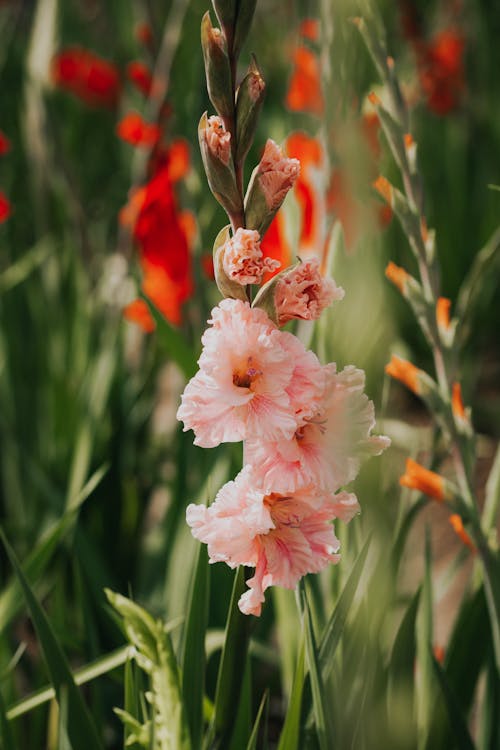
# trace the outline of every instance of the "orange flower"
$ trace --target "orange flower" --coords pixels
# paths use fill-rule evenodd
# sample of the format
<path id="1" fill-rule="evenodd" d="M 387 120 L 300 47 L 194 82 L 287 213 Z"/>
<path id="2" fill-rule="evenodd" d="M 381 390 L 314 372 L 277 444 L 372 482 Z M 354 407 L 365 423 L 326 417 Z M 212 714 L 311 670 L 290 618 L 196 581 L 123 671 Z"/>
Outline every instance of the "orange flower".
<path id="1" fill-rule="evenodd" d="M 465 530 L 463 524 L 462 518 L 457 514 L 451 514 L 448 520 L 455 532 L 464 544 L 466 546 L 470 549 L 473 554 L 477 552 L 476 548 L 467 532 Z"/>
<path id="2" fill-rule="evenodd" d="M 421 384 L 421 378 L 424 372 L 406 360 L 392 354 L 391 361 L 385 366 L 385 373 L 398 380 L 408 387 L 413 392 L 418 395 L 420 394 L 422 389 Z"/>
<path id="3" fill-rule="evenodd" d="M 319 20 L 314 18 L 304 18 L 300 24 L 299 29 L 299 34 L 303 37 L 313 42 L 319 41 L 320 35 L 320 27 Z"/>
<path id="4" fill-rule="evenodd" d="M 70 47 L 58 53 L 52 60 L 52 77 L 55 85 L 72 93 L 86 103 L 92 106 L 114 107 L 117 103 L 121 92 L 121 85 L 119 72 L 115 65 L 101 58 L 91 51 L 80 47 Z"/>
<path id="5" fill-rule="evenodd" d="M 448 494 L 445 488 L 445 480 L 438 474 L 425 468 L 410 458 L 406 459 L 406 471 L 400 478 L 399 483 L 402 486 L 417 490 L 441 502 L 447 498 Z"/>
<path id="6" fill-rule="evenodd" d="M 155 330 L 156 324 L 153 318 L 146 302 L 141 299 L 136 299 L 125 307 L 123 311 L 123 315 L 125 319 L 140 326 L 145 333 L 150 333 Z"/>
<path id="7" fill-rule="evenodd" d="M 130 229 L 139 249 L 141 266 L 144 274 L 143 291 L 168 320 L 174 324 L 180 323 L 182 305 L 192 293 L 193 287 L 191 264 L 191 250 L 196 226 L 193 215 L 179 210 L 174 185 L 188 169 L 188 150 L 184 141 L 176 141 L 167 149 L 160 149 L 151 160 L 152 175 L 146 184 L 132 193 L 128 203 L 120 213 L 120 222 Z"/>
<path id="8" fill-rule="evenodd" d="M 461 32 L 453 28 L 449 28 L 442 31 L 429 42 L 421 41 L 416 45 L 417 61 L 420 83 L 427 100 L 427 106 L 438 115 L 446 115 L 459 105 L 465 89 L 465 77 L 464 60 L 465 40 Z"/>
<path id="9" fill-rule="evenodd" d="M 318 139 L 301 132 L 295 132 L 288 137 L 286 143 L 286 149 L 289 156 L 299 159 L 302 168 L 294 186 L 294 193 L 301 210 L 301 225 L 298 254 L 310 255 L 312 254 L 320 256 L 324 240 L 325 207 L 325 197 L 314 178 L 316 173 L 325 167 L 325 158 L 323 146 Z"/>
<path id="10" fill-rule="evenodd" d="M 144 96 L 148 96 L 150 93 L 153 81 L 151 72 L 148 66 L 144 63 L 140 61 L 132 61 L 127 66 L 126 72 L 128 78 L 140 92 L 144 94 Z"/>
<path id="11" fill-rule="evenodd" d="M 293 55 L 294 68 L 285 101 L 289 109 L 293 111 L 306 112 L 320 116 L 324 114 L 324 100 L 321 85 L 321 76 L 319 63 L 317 58 L 313 52 L 304 46 L 298 46 Z"/>
<path id="12" fill-rule="evenodd" d="M 143 146 L 150 147 L 155 145 L 160 137 L 161 131 L 158 125 L 148 123 L 143 119 L 141 115 L 135 112 L 128 112 L 116 126 L 117 135 L 126 142 L 134 146 Z"/>
<path id="13" fill-rule="evenodd" d="M 278 211 L 261 241 L 261 249 L 263 254 L 263 258 L 270 258 L 279 261 L 281 265 L 281 269 L 288 267 L 293 261 L 292 251 L 286 237 L 286 230 L 283 212 Z M 263 280 L 265 283 L 279 271 L 279 269 L 272 273 L 266 273 Z"/>
<path id="14" fill-rule="evenodd" d="M 10 141 L 5 134 L 1 131 L 0 132 L 0 156 L 6 155 L 5 154 L 9 151 L 11 146 Z"/>
<path id="15" fill-rule="evenodd" d="M 451 301 L 448 299 L 443 297 L 439 297 L 437 301 L 436 310 L 436 318 L 438 326 L 441 331 L 447 331 L 450 326 L 450 313 Z"/>
<path id="16" fill-rule="evenodd" d="M 405 294 L 406 288 L 407 283 L 410 276 L 404 268 L 398 266 L 391 261 L 387 266 L 385 270 L 385 274 L 388 279 L 396 286 L 403 295 Z"/>
<path id="17" fill-rule="evenodd" d="M 458 421 L 467 421 L 467 417 L 464 406 L 462 398 L 461 386 L 459 382 L 454 382 L 452 385 L 452 397 L 451 401 L 453 414 Z"/>
<path id="18" fill-rule="evenodd" d="M 11 213 L 11 205 L 9 201 L 5 195 L 0 190 L 0 224 L 6 221 L 9 217 Z"/>

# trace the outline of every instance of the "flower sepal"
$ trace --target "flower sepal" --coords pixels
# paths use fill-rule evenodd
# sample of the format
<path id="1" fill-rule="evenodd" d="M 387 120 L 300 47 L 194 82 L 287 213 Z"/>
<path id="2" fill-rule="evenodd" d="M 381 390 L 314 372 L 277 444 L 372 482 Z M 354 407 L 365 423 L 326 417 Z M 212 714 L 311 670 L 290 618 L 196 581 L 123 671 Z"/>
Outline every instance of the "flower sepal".
<path id="1" fill-rule="evenodd" d="M 209 138 L 212 134 L 210 122 L 213 118 L 208 118 L 206 111 L 201 117 L 198 128 L 198 134 L 201 153 L 210 189 L 220 204 L 225 208 L 228 213 L 233 214 L 242 210 L 241 197 L 237 188 L 234 167 L 229 146 L 226 158 L 222 149 L 214 149 Z M 219 127 L 223 128 L 222 120 Z M 223 135 L 230 135 L 224 131 Z"/>
<path id="2" fill-rule="evenodd" d="M 209 97 L 218 114 L 222 117 L 232 117 L 234 112 L 234 102 L 231 94 L 232 90 L 231 73 L 224 34 L 219 29 L 212 26 L 209 10 L 203 16 L 201 27 L 201 42 L 203 53 L 207 86 Z"/>
<path id="3" fill-rule="evenodd" d="M 238 88 L 236 100 L 236 130 L 237 140 L 236 161 L 241 162 L 247 154 L 253 142 L 259 115 L 264 99 L 266 86 L 254 55 L 253 56 L 247 73 Z"/>
<path id="4" fill-rule="evenodd" d="M 213 250 L 213 262 L 215 279 L 218 289 L 225 298 L 239 299 L 245 302 L 247 298 L 244 286 L 230 279 L 226 273 L 223 266 L 224 258 L 225 246 L 230 238 L 230 225 L 228 224 L 220 230 L 215 240 Z"/>
<path id="5" fill-rule="evenodd" d="M 274 276 L 260 288 L 252 303 L 252 307 L 262 309 L 274 324 L 278 326 L 278 311 L 276 303 L 276 289 L 280 281 L 289 273 L 297 268 L 302 262 L 299 258 L 296 263 L 286 268 Z"/>

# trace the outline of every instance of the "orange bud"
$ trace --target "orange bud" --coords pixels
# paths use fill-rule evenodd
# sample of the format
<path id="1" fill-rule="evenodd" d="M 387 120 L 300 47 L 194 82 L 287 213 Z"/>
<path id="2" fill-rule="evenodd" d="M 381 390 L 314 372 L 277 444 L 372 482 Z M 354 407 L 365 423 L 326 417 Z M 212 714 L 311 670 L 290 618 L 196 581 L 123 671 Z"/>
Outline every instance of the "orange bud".
<path id="1" fill-rule="evenodd" d="M 387 65 L 390 71 L 394 69 L 394 59 L 392 56 L 388 56 L 386 59 Z"/>
<path id="2" fill-rule="evenodd" d="M 406 469 L 405 474 L 401 476 L 399 481 L 400 485 L 411 489 L 415 489 L 441 502 L 446 499 L 447 495 L 445 490 L 444 479 L 438 474 L 425 468 L 408 457 L 406 461 Z"/>
<path id="3" fill-rule="evenodd" d="M 451 301 L 448 299 L 443 297 L 439 297 L 437 301 L 436 310 L 436 316 L 438 327 L 443 331 L 449 330 L 450 325 L 450 313 Z"/>
<path id="4" fill-rule="evenodd" d="M 415 142 L 411 133 L 407 133 L 404 136 L 404 140 L 405 146 L 408 150 Z"/>
<path id="5" fill-rule="evenodd" d="M 406 286 L 407 282 L 410 277 L 404 268 L 398 266 L 391 261 L 387 266 L 385 270 L 385 274 L 388 279 L 397 287 L 402 294 L 405 294 Z"/>
<path id="6" fill-rule="evenodd" d="M 465 530 L 463 524 L 462 518 L 457 514 L 452 514 L 448 519 L 455 532 L 464 544 L 466 546 L 470 549 L 473 554 L 475 554 L 477 550 L 470 537 Z"/>
<path id="7" fill-rule="evenodd" d="M 421 393 L 421 387 L 420 378 L 422 371 L 411 363 L 395 355 L 392 355 L 391 360 L 385 367 L 385 373 L 398 380 L 408 387 L 413 392 L 417 395 Z"/>
<path id="8" fill-rule="evenodd" d="M 451 402 L 453 415 L 459 420 L 467 420 L 465 409 L 462 398 L 461 386 L 459 382 L 454 382 L 452 385 L 452 397 Z"/>
<path id="9" fill-rule="evenodd" d="M 375 189 L 388 204 L 392 206 L 392 200 L 393 190 L 392 186 L 386 178 L 380 175 L 372 184 Z"/>
<path id="10" fill-rule="evenodd" d="M 368 95 L 368 99 L 370 103 L 374 106 L 379 106 L 381 105 L 381 101 L 380 99 L 375 92 L 370 92 Z"/>
<path id="11" fill-rule="evenodd" d="M 420 226 L 421 231 L 421 235 L 424 242 L 425 243 L 427 242 L 429 235 L 429 233 L 425 219 L 426 218 L 422 218 L 421 223 L 421 228 Z"/>

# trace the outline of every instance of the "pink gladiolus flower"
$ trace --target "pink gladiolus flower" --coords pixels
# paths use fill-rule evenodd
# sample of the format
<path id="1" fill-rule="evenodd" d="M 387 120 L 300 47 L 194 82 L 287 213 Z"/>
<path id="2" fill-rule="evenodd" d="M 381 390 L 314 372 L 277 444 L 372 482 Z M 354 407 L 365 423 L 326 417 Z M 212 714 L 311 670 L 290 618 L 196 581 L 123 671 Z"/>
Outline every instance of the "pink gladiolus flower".
<path id="1" fill-rule="evenodd" d="M 245 444 L 245 462 L 259 467 L 262 487 L 267 491 L 272 489 L 278 492 L 297 489 L 314 483 L 323 490 L 335 491 L 354 479 L 359 471 L 362 458 L 373 455 L 379 455 L 391 443 L 388 437 L 370 435 L 375 423 L 373 404 L 364 393 L 364 373 L 350 365 L 339 373 L 335 373 L 335 365 L 328 365 L 323 368 L 326 378 L 324 401 L 312 418 L 306 418 L 296 431 L 291 440 L 278 440 L 250 439 Z"/>
<path id="2" fill-rule="evenodd" d="M 265 272 L 276 270 L 280 265 L 279 261 L 268 258 L 264 259 L 260 244 L 260 234 L 255 230 L 238 228 L 234 236 L 227 241 L 223 249 L 223 270 L 231 280 L 243 285 L 252 284 L 260 284 Z"/>
<path id="3" fill-rule="evenodd" d="M 319 379 L 316 385 L 303 378 L 302 365 L 308 357 L 299 341 L 292 349 L 289 339 L 291 335 L 276 328 L 263 310 L 252 308 L 246 302 L 227 298 L 212 310 L 211 327 L 202 336 L 203 350 L 198 362 L 200 369 L 187 385 L 176 417 L 184 423 L 184 430 L 193 429 L 196 437 L 194 443 L 203 447 L 213 447 L 223 442 L 234 442 L 252 437 L 270 440 L 291 439 L 302 417 L 297 416 L 298 406 L 311 400 L 311 394 L 324 383 L 321 372 L 313 374 L 312 380 Z M 302 357 L 302 364 L 298 362 L 297 346 Z"/>
<path id="4" fill-rule="evenodd" d="M 284 494 L 273 492 L 266 494 L 259 486 L 259 475 L 253 467 L 246 466 L 235 479 L 222 487 L 210 508 L 190 504 L 185 515 L 195 538 L 207 544 L 210 562 L 223 561 L 232 568 L 242 565 L 255 567 L 255 575 L 247 581 L 249 590 L 240 597 L 239 606 L 244 614 L 260 615 L 265 590 L 272 584 L 292 589 L 305 574 L 322 571 L 330 562 L 335 563 L 341 558 L 338 554 L 339 546 L 331 521 L 342 514 L 348 520 L 357 504 L 356 499 L 347 493 L 323 493 L 313 486 Z"/>
<path id="5" fill-rule="evenodd" d="M 333 280 L 322 276 L 319 269 L 319 261 L 315 258 L 305 262 L 301 263 L 279 279 L 276 286 L 275 301 L 278 323 L 281 326 L 292 319 L 313 320 L 319 318 L 321 312 L 333 302 L 344 298 L 344 291 L 341 287 L 337 287 Z"/>
<path id="6" fill-rule="evenodd" d="M 231 153 L 231 133 L 226 130 L 222 118 L 216 116 L 212 116 L 207 119 L 207 124 L 204 135 L 208 147 L 213 156 L 221 161 L 224 165 L 228 165 Z"/>
<path id="7" fill-rule="evenodd" d="M 258 178 L 269 210 L 275 210 L 280 206 L 289 190 L 292 188 L 300 172 L 300 163 L 298 159 L 285 157 L 281 148 L 271 139 L 267 139 L 265 149 L 258 167 Z"/>

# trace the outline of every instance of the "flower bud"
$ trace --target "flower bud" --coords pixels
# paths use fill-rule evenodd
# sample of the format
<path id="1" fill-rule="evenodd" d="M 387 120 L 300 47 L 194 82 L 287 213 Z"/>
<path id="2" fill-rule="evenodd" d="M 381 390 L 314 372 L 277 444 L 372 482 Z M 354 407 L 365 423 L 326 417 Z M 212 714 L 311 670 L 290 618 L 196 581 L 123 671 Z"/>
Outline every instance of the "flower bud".
<path id="1" fill-rule="evenodd" d="M 254 170 L 248 187 L 245 199 L 245 214 L 247 227 L 258 230 L 262 237 L 276 213 L 282 204 L 288 192 L 294 184 L 300 172 L 300 163 L 298 159 L 285 157 L 281 149 L 272 139 L 268 139 L 263 155 L 259 164 Z"/>
<path id="2" fill-rule="evenodd" d="M 202 157 L 208 181 L 211 191 L 228 213 L 242 212 L 241 197 L 237 188 L 234 169 L 230 151 L 230 133 L 226 131 L 222 119 L 215 116 L 208 118 L 206 111 L 201 118 L 198 129 L 198 135 Z"/>
<path id="3" fill-rule="evenodd" d="M 226 245 L 230 239 L 230 225 L 226 225 L 218 234 L 215 240 L 213 250 L 213 263 L 215 280 L 219 290 L 223 296 L 235 299 L 239 299 L 246 302 L 247 298 L 244 286 L 237 282 L 229 278 L 224 268 L 224 250 Z"/>
<path id="4" fill-rule="evenodd" d="M 236 158 L 237 162 L 241 162 L 245 157 L 252 144 L 256 129 L 259 115 L 262 105 L 265 93 L 265 83 L 262 77 L 254 56 L 252 56 L 252 61 L 249 67 L 249 71 L 241 83 L 238 89 L 236 103 L 236 123 L 237 145 Z"/>
<path id="5" fill-rule="evenodd" d="M 454 494 L 450 485 L 443 477 L 436 473 L 423 467 L 412 459 L 408 458 L 406 462 L 406 469 L 405 474 L 401 476 L 399 481 L 400 485 L 411 489 L 415 489 L 441 502 L 452 498 Z"/>
<path id="6" fill-rule="evenodd" d="M 209 97 L 218 114 L 222 117 L 232 117 L 234 110 L 234 102 L 232 96 L 232 87 L 230 66 L 224 36 L 218 28 L 213 28 L 208 10 L 203 17 L 201 27 L 201 41 L 205 67 L 207 86 Z"/>

